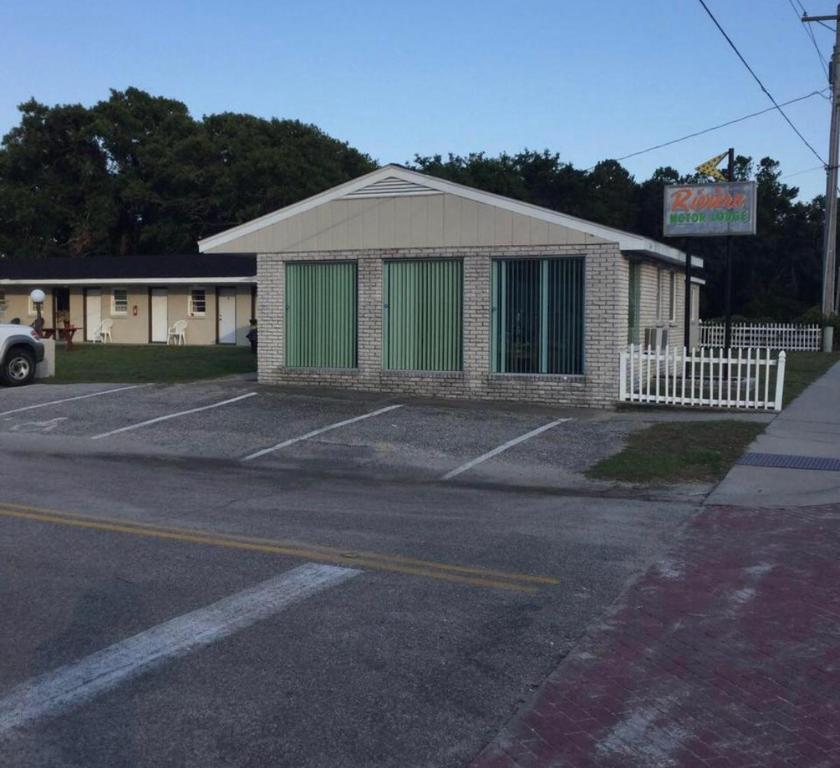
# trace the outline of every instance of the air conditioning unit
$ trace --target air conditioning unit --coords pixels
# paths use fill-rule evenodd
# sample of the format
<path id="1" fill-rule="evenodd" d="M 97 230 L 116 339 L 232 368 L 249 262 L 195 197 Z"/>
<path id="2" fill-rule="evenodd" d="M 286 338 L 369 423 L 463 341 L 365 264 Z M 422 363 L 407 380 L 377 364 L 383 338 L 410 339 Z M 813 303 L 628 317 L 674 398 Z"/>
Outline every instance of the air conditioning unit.
<path id="1" fill-rule="evenodd" d="M 652 327 L 644 329 L 644 347 L 658 350 L 667 348 L 669 341 L 669 329 L 660 327 Z"/>

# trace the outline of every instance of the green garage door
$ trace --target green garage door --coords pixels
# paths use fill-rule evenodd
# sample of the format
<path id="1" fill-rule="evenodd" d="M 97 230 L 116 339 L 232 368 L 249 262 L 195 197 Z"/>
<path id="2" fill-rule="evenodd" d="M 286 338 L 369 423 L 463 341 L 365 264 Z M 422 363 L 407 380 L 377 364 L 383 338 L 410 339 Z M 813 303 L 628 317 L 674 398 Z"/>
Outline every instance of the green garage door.
<path id="1" fill-rule="evenodd" d="M 383 368 L 405 370 L 454 371 L 462 369 L 462 313 L 463 267 L 461 260 L 434 260 L 412 261 L 401 260 L 385 262 L 383 294 L 385 306 Z"/>
<path id="2" fill-rule="evenodd" d="M 357 366 L 357 309 L 356 264 L 352 262 L 329 262 L 325 263 L 287 263 L 285 271 L 286 321 L 286 366 L 295 367 L 352 368 Z"/>

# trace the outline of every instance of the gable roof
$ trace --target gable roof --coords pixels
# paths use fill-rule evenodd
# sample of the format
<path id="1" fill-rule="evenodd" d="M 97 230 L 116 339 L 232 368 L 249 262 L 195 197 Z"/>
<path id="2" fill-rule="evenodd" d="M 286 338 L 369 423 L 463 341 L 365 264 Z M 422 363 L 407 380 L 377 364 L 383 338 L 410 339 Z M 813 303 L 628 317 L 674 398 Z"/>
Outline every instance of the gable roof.
<path id="1" fill-rule="evenodd" d="M 37 282 L 44 284 L 72 284 L 123 281 L 137 283 L 154 281 L 159 283 L 200 281 L 207 282 L 253 282 L 256 274 L 256 261 L 255 256 L 222 254 L 187 254 L 163 256 L 101 256 L 66 258 L 12 258 L 0 259 L 0 285 Z"/>
<path id="2" fill-rule="evenodd" d="M 335 200 L 383 197 L 401 197 L 447 193 L 578 231 L 609 242 L 617 243 L 622 251 L 634 251 L 678 264 L 685 264 L 685 255 L 682 251 L 642 236 L 592 222 L 573 216 L 414 171 L 395 164 L 389 165 L 288 206 L 199 241 L 198 246 L 201 252 L 218 248 L 233 241 Z M 695 258 L 691 261 L 695 266 L 702 267 L 702 260 Z"/>

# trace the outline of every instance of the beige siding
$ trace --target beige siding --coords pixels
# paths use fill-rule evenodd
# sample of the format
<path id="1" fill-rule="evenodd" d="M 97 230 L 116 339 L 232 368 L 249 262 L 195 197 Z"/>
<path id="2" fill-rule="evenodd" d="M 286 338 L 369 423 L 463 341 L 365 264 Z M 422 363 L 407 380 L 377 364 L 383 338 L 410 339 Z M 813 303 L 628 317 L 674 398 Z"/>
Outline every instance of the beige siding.
<path id="1" fill-rule="evenodd" d="M 547 244 L 566 245 L 600 244 L 606 241 L 579 231 L 454 195 L 443 194 L 433 195 L 334 200 L 208 250 L 227 253 L 352 251 L 364 249 L 523 246 Z"/>
<path id="2" fill-rule="evenodd" d="M 103 288 L 102 305 L 102 319 L 108 318 L 113 320 L 112 339 L 114 343 L 126 344 L 147 343 L 149 339 L 149 310 L 148 291 L 145 287 L 127 286 L 128 294 L 128 312 L 124 314 L 117 314 L 113 312 L 113 288 Z"/>
<path id="3" fill-rule="evenodd" d="M 150 304 L 149 287 L 145 285 L 115 286 L 89 286 L 101 291 L 101 318 L 114 320 L 111 333 L 113 344 L 149 344 Z M 217 342 L 216 286 L 197 283 L 193 286 L 206 289 L 206 314 L 202 317 L 190 317 L 188 311 L 190 286 L 184 285 L 168 287 L 168 326 L 181 319 L 187 319 L 187 345 L 211 345 Z M 33 286 L 0 286 L 0 291 L 5 291 L 6 303 L 5 312 L 0 313 L 0 322 L 8 322 L 17 316 L 23 325 L 30 325 L 36 317 L 28 313 L 28 296 Z M 247 334 L 252 311 L 251 285 L 236 285 L 236 344 L 248 346 Z M 86 338 L 85 287 L 75 286 L 70 288 L 70 323 L 78 328 L 75 341 L 81 342 Z M 128 311 L 123 314 L 113 312 L 113 289 L 121 287 L 128 289 Z M 43 311 L 46 327 L 54 327 L 52 290 L 44 289 L 47 295 Z"/>
<path id="4" fill-rule="evenodd" d="M 8 286 L 10 287 L 0 287 L 0 291 L 5 291 L 5 311 L 0 310 L 0 323 L 7 323 L 17 317 L 22 325 L 29 325 L 37 318 L 35 313 L 29 314 L 28 296 L 32 288 L 26 287 Z M 45 289 L 46 298 L 42 312 L 46 327 L 51 327 L 53 323 L 53 304 L 51 291 Z"/>
<path id="5" fill-rule="evenodd" d="M 684 289 L 684 272 L 650 262 L 643 262 L 641 266 L 640 307 L 641 340 L 644 338 L 644 328 L 667 328 L 669 332 L 669 346 L 682 346 L 684 335 Z M 675 304 L 673 321 L 669 315 L 669 282 L 671 273 L 675 277 Z M 661 312 L 657 311 L 659 293 L 657 287 L 661 279 Z"/>
<path id="6" fill-rule="evenodd" d="M 256 310 L 252 305 L 251 292 L 251 286 L 238 286 L 236 301 L 237 322 L 236 343 L 241 346 L 248 346 L 249 342 L 246 336 L 250 328 L 250 320 Z"/>

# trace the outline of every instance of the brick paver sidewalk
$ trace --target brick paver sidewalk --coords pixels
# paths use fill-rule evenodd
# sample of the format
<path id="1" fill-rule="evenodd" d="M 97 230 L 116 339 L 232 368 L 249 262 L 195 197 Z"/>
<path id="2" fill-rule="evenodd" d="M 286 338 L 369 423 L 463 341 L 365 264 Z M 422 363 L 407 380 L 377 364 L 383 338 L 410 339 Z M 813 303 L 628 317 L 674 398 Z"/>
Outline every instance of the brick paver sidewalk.
<path id="1" fill-rule="evenodd" d="M 832 768 L 840 767 L 840 505 L 785 509 L 706 508 L 690 525 L 685 536 L 668 555 L 629 589 L 606 619 L 594 628 L 549 677 L 535 695 L 473 763 L 473 768 L 589 767 L 646 768 L 661 766 L 784 766 Z"/>

